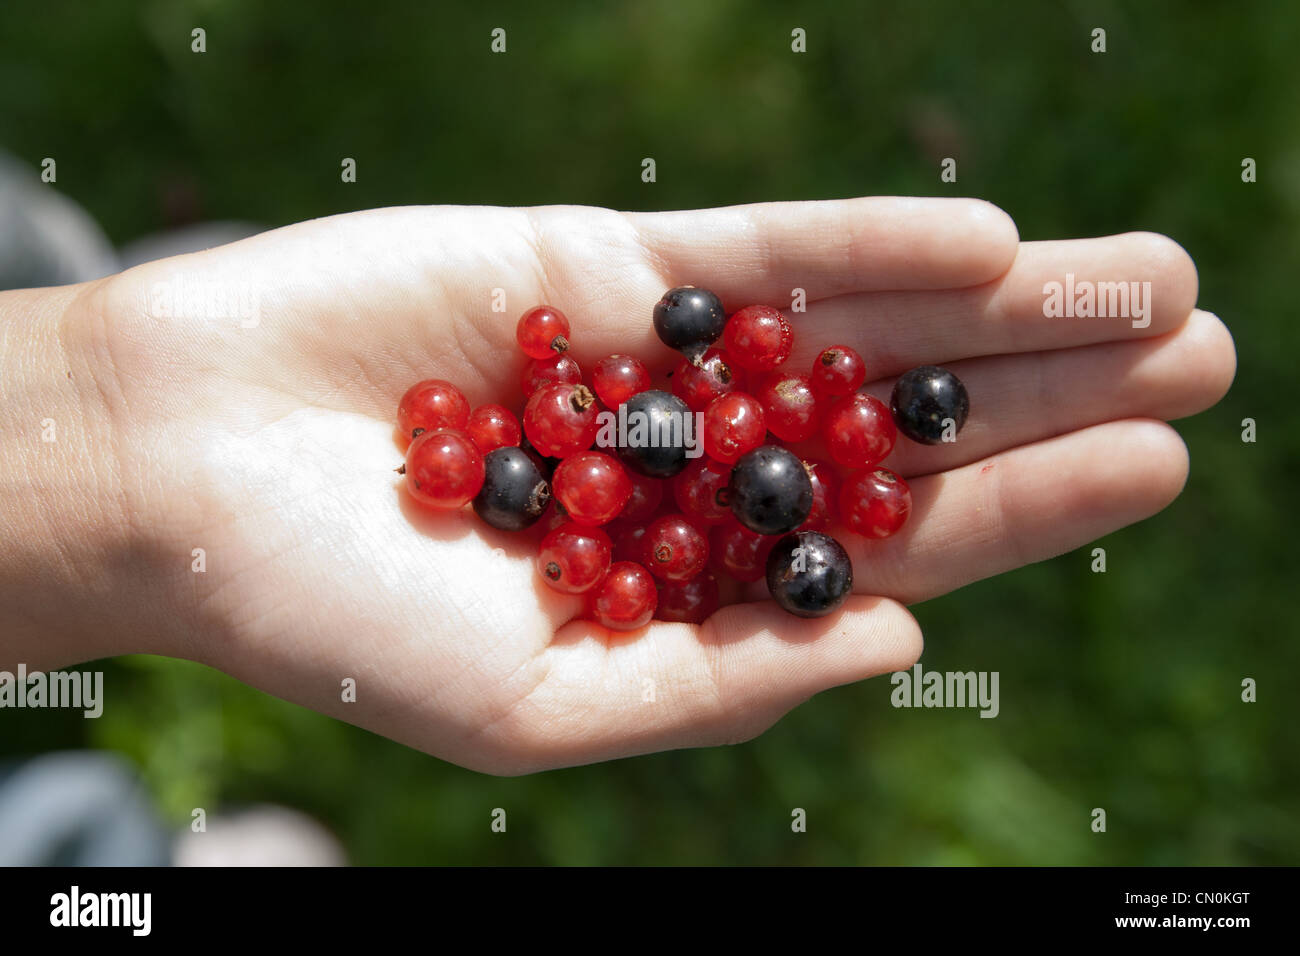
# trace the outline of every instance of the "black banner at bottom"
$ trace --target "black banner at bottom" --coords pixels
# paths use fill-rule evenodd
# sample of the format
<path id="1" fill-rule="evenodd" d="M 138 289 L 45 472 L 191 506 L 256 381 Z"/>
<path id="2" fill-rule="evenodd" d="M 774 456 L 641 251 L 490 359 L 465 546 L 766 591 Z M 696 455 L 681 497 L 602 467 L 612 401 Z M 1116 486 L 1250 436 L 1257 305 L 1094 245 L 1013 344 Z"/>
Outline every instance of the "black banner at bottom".
<path id="1" fill-rule="evenodd" d="M 573 934 L 589 943 L 609 932 L 671 942 L 681 924 L 734 938 L 772 931 L 787 922 L 791 931 L 824 935 L 843 926 L 859 938 L 878 929 L 906 930 L 929 944 L 942 939 L 1041 940 L 1045 933 L 1073 938 L 1122 937 L 1180 945 L 1194 938 L 1230 945 L 1257 930 L 1277 932 L 1286 926 L 1296 883 L 1296 870 L 1203 868 L 1172 869 L 988 868 L 637 870 L 356 868 L 352 869 L 0 869 L 0 916 L 6 944 L 37 936 L 78 936 L 77 943 L 154 939 L 211 943 L 284 940 L 300 944 L 362 937 L 371 942 L 426 934 L 435 945 L 440 935 L 484 932 L 484 942 L 496 946 L 512 929 L 525 936 Z"/>

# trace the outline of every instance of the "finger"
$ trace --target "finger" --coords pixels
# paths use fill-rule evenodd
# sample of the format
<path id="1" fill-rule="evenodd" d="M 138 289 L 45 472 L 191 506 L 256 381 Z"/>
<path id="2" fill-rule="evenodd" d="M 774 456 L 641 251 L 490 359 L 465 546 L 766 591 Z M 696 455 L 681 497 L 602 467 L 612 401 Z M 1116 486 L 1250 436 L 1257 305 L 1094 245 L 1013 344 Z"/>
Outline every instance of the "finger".
<path id="1" fill-rule="evenodd" d="M 1018 233 L 1008 214 L 981 199 L 867 197 L 840 200 L 768 203 L 689 211 L 628 214 L 665 287 L 689 283 L 713 289 L 731 310 L 752 303 L 789 304 L 795 288 L 804 288 L 809 300 L 871 290 L 956 288 L 988 282 L 1005 272 L 1017 254 Z"/>
<path id="2" fill-rule="evenodd" d="M 1177 433 L 1163 422 L 1128 420 L 1103 424 L 1002 453 L 952 471 L 910 481 L 913 502 L 912 515 L 899 533 L 885 540 L 869 540 L 850 533 L 840 538 L 853 559 L 856 589 L 912 603 L 943 594 L 977 580 L 1064 553 L 1160 511 L 1178 497 L 1188 472 L 1188 451 Z"/>
<path id="3" fill-rule="evenodd" d="M 856 596 L 827 618 L 805 620 L 782 613 L 770 602 L 733 605 L 716 612 L 703 626 L 659 623 L 632 635 L 613 634 L 589 621 L 573 621 L 560 630 L 542 665 L 546 676 L 530 696 L 491 728 L 489 746 L 511 765 L 506 772 L 525 772 L 535 766 L 574 765 L 669 749 L 733 743 L 755 737 L 793 707 L 823 689 L 910 667 L 920 657 L 922 642 L 919 626 L 903 606 L 880 598 Z"/>
<path id="4" fill-rule="evenodd" d="M 1197 302 L 1197 273 L 1189 255 L 1171 239 L 1151 233 L 1134 233 L 1095 239 L 1023 243 L 1011 269 L 997 281 L 973 289 L 856 294 L 813 303 L 806 314 L 791 313 L 795 331 L 795 349 L 789 361 L 792 368 L 806 369 L 821 350 L 833 343 L 846 344 L 862 352 L 870 378 L 895 374 L 920 364 L 944 364 L 964 358 L 1065 348 L 1113 340 L 1124 341 L 1166 334 L 1184 322 Z M 1088 288 L 1081 283 L 1128 283 L 1126 293 L 1116 284 L 1114 303 L 1103 293 L 1107 310 L 1129 313 L 1129 318 L 1046 317 L 1044 286 L 1060 282 L 1064 296 L 1067 273 L 1076 292 Z"/>
<path id="5" fill-rule="evenodd" d="M 1186 325 L 1160 338 L 960 361 L 947 366 L 966 386 L 972 400 L 971 414 L 955 442 L 926 446 L 900 438 L 884 465 L 908 478 L 949 470 L 1009 449 L 1112 420 L 1138 417 L 1171 420 L 1198 413 L 1222 399 L 1235 376 L 1236 362 L 1232 335 L 1216 316 L 1196 309 Z M 893 380 L 880 380 L 865 390 L 888 403 Z"/>

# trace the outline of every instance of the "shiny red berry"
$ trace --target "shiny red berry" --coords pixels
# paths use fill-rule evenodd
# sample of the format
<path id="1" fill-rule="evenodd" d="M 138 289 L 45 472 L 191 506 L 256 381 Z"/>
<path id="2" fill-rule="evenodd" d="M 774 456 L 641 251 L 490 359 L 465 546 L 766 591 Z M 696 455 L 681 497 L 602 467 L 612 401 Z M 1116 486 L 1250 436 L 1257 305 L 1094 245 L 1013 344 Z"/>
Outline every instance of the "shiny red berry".
<path id="1" fill-rule="evenodd" d="M 897 436 L 897 430 L 889 409 L 884 403 L 873 397 L 861 392 L 835 400 L 827 411 L 823 427 L 823 432 L 830 455 L 837 464 L 851 468 L 872 468 L 891 452 Z"/>
<path id="2" fill-rule="evenodd" d="M 703 431 L 703 446 L 706 455 L 722 463 L 732 463 L 749 451 L 763 444 L 767 430 L 763 409 L 757 398 L 742 392 L 733 392 L 714 400 L 704 412 Z"/>
<path id="3" fill-rule="evenodd" d="M 467 434 L 453 429 L 438 429 L 422 433 L 411 444 L 407 452 L 404 471 L 407 488 L 413 498 L 428 507 L 446 510 L 459 508 L 475 497 L 484 483 L 485 471 L 483 455 Z"/>
<path id="4" fill-rule="evenodd" d="M 626 355 L 614 354 L 600 359 L 592 368 L 591 375 L 592 387 L 600 400 L 608 409 L 615 410 L 634 395 L 651 388 L 651 377 L 647 368 L 640 360 Z"/>
<path id="5" fill-rule="evenodd" d="M 531 360 L 525 365 L 521 374 L 520 383 L 523 394 L 527 398 L 544 385 L 557 383 L 564 384 L 579 384 L 582 380 L 582 370 L 574 359 L 565 354 L 537 360 Z"/>
<path id="6" fill-rule="evenodd" d="M 600 528 L 586 527 L 569 522 L 561 525 L 548 533 L 540 542 L 537 566 L 543 580 L 553 589 L 562 593 L 576 594 L 586 592 L 600 582 L 610 567 L 612 546 L 608 535 Z"/>
<path id="7" fill-rule="evenodd" d="M 470 414 L 465 430 L 484 455 L 500 447 L 518 446 L 522 438 L 522 429 L 515 415 L 503 406 L 495 404 L 489 404 L 478 407 Z"/>
<path id="8" fill-rule="evenodd" d="M 441 428 L 464 429 L 470 414 L 469 403 L 459 389 L 449 382 L 438 379 L 420 381 L 406 391 L 399 403 L 397 418 L 398 431 L 409 442 L 416 430 L 430 431 Z"/>
<path id="9" fill-rule="evenodd" d="M 660 515 L 673 515 L 684 520 L 699 532 L 701 536 L 707 540 L 711 525 L 697 516 L 684 513 L 677 513 L 669 511 L 665 511 Z"/>
<path id="10" fill-rule="evenodd" d="M 619 562 L 612 565 L 606 575 L 591 594 L 590 611 L 597 622 L 609 629 L 622 631 L 639 629 L 650 621 L 657 606 L 658 595 L 654 580 L 644 568 L 632 562 Z"/>
<path id="11" fill-rule="evenodd" d="M 651 523 L 642 542 L 645 566 L 658 578 L 668 581 L 685 581 L 699 573 L 707 563 L 709 551 L 707 538 L 689 521 L 681 515 L 665 515 Z"/>
<path id="12" fill-rule="evenodd" d="M 844 522 L 851 530 L 870 538 L 885 538 L 897 532 L 907 520 L 911 510 L 911 496 L 909 487 L 904 479 L 888 469 L 877 468 L 853 473 L 847 479 L 841 492 L 840 507 Z"/>
<path id="13" fill-rule="evenodd" d="M 732 518 L 728 488 L 731 472 L 731 465 L 715 461 L 705 456 L 696 459 L 683 471 L 672 479 L 672 492 L 677 505 L 686 515 L 696 517 L 708 525 L 719 524 Z"/>
<path id="14" fill-rule="evenodd" d="M 664 485 L 661 479 L 644 476 L 632 471 L 626 471 L 632 486 L 631 495 L 617 518 L 634 523 L 649 521 L 657 512 L 663 500 L 664 494 Z"/>
<path id="15" fill-rule="evenodd" d="M 659 587 L 658 604 L 653 616 L 657 620 L 698 624 L 708 618 L 719 606 L 719 585 L 713 574 L 706 570 L 687 581 L 666 583 Z"/>
<path id="16" fill-rule="evenodd" d="M 772 370 L 789 358 L 793 345 L 793 331 L 780 311 L 769 306 L 755 305 L 741 309 L 728 319 L 724 332 L 725 350 L 733 362 L 743 368 L 758 371 Z"/>
<path id="17" fill-rule="evenodd" d="M 692 411 L 704 411 L 713 400 L 738 388 L 740 384 L 739 377 L 728 362 L 724 353 L 717 349 L 708 349 L 701 358 L 698 365 L 686 360 L 679 364 L 672 375 L 671 384 L 672 393 L 683 400 Z"/>
<path id="18" fill-rule="evenodd" d="M 585 385 L 556 384 L 544 386 L 532 394 L 526 406 L 523 422 L 524 431 L 529 441 L 541 455 L 548 457 L 564 458 L 590 448 L 595 440 L 598 430 L 597 416 L 599 411 L 594 394 Z"/>
<path id="19" fill-rule="evenodd" d="M 838 513 L 841 483 L 838 475 L 831 465 L 825 462 L 809 460 L 803 461 L 813 487 L 813 505 L 808 518 L 796 531 L 824 531 L 835 521 Z"/>
<path id="20" fill-rule="evenodd" d="M 758 581 L 764 577 L 767 557 L 779 537 L 771 535 L 762 535 L 749 530 L 734 519 L 731 523 L 715 527 L 710 534 L 711 562 L 714 567 L 738 581 L 747 582 Z"/>
<path id="21" fill-rule="evenodd" d="M 809 377 L 791 372 L 774 372 L 769 375 L 756 393 L 756 397 L 763 407 L 767 429 L 783 441 L 790 442 L 804 441 L 816 434 L 820 426 L 818 402 Z"/>
<path id="22" fill-rule="evenodd" d="M 840 396 L 852 394 L 861 387 L 865 379 L 866 370 L 863 360 L 858 352 L 846 346 L 836 345 L 822 351 L 814 361 L 811 376 L 812 385 L 821 396 Z"/>
<path id="23" fill-rule="evenodd" d="M 611 456 L 598 452 L 588 451 L 572 455 L 564 459 L 556 468 L 551 482 L 553 491 L 575 523 L 596 526 L 609 522 L 621 512 L 632 494 L 632 484 L 622 465 Z"/>
<path id="24" fill-rule="evenodd" d="M 525 354 L 534 359 L 542 359 L 562 353 L 568 349 L 570 329 L 568 320 L 561 311 L 549 306 L 538 306 L 523 314 L 517 325 L 516 334 L 518 343 Z"/>

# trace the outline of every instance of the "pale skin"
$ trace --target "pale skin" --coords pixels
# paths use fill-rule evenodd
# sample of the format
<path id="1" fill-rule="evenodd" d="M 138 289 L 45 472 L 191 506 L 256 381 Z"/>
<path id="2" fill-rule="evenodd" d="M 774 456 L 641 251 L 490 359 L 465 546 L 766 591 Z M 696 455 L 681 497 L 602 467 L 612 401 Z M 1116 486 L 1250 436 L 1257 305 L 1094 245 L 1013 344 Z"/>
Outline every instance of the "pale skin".
<path id="1" fill-rule="evenodd" d="M 1151 234 L 1021 244 L 1010 217 L 978 200 L 871 198 L 636 215 L 581 207 L 386 209 L 309 222 L 82 285 L 0 294 L 0 669 L 48 669 L 125 653 L 154 653 L 201 661 L 254 686 L 477 771 L 511 775 L 662 750 L 749 740 L 817 691 L 912 666 L 922 652 L 922 634 L 905 606 L 1076 548 L 1164 509 L 1182 490 L 1190 466 L 1184 443 L 1166 421 L 1198 413 L 1223 397 L 1236 371 L 1233 341 L 1218 317 L 1198 309 L 1196 268 L 1176 242 Z M 714 289 L 731 308 L 758 301 L 785 307 L 797 334 L 792 364 L 803 369 L 822 346 L 848 343 L 867 357 L 869 390 L 886 396 L 893 375 L 918 364 L 944 364 L 963 378 L 972 397 L 972 418 L 955 443 L 927 448 L 902 442 L 886 463 L 911 481 L 915 512 L 899 536 L 879 543 L 838 532 L 854 559 L 857 591 L 838 612 L 818 620 L 794 619 L 764 600 L 726 605 L 701 626 L 659 622 L 625 635 L 578 618 L 582 601 L 548 591 L 533 568 L 534 539 L 489 530 L 471 513 L 423 513 L 402 491 L 393 425 L 398 397 L 419 378 L 448 378 L 475 404 L 520 404 L 514 322 L 527 307 L 548 302 L 569 314 L 580 363 L 621 351 L 669 365 L 673 356 L 654 338 L 649 309 L 667 287 L 690 283 Z M 1042 287 L 1069 272 L 1079 280 L 1152 282 L 1150 326 L 1139 330 L 1123 319 L 1045 319 Z M 257 294 L 258 324 L 244 328 L 238 316 L 156 315 L 159 282 L 215 283 Z M 795 287 L 807 290 L 807 312 L 788 312 Z M 492 312 L 493 289 L 505 290 L 507 312 Z M 356 702 L 342 701 L 344 679 L 356 680 Z M 44 420 L 53 420 L 57 441 L 41 441 Z M 194 572 L 194 549 L 203 549 L 206 571 Z"/>

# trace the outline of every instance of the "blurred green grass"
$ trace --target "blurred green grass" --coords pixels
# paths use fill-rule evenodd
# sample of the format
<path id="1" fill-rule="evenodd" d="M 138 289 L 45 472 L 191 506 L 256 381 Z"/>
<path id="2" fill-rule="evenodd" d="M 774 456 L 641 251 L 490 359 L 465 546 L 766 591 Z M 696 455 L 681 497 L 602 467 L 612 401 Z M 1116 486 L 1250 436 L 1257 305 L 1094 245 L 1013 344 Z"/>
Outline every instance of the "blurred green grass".
<path id="1" fill-rule="evenodd" d="M 306 809 L 339 833 L 355 863 L 531 863 L 1294 864 L 1300 861 L 1297 752 L 1294 472 L 1300 453 L 1297 405 L 1286 398 L 1298 348 L 1294 281 L 1300 220 L 1300 72 L 1294 62 L 1300 7 L 1269 3 L 1005 4 L 676 3 L 531 5 L 269 5 L 242 0 L 7 6 L 0 41 L 0 143 L 32 164 L 57 156 L 60 188 L 90 210 L 117 243 L 200 217 L 279 224 L 371 206 L 413 203 L 582 203 L 643 210 L 880 193 L 983 196 L 1009 210 L 1027 240 L 1153 229 L 1181 241 L 1200 268 L 1201 304 L 1226 319 L 1240 349 L 1238 380 L 1222 405 L 1180 425 L 1194 463 L 1186 493 L 1159 517 L 1106 538 L 1109 573 L 1090 574 L 1088 547 L 915 608 L 927 636 L 926 670 L 1000 670 L 1002 715 L 983 721 L 972 711 L 891 709 L 886 679 L 821 694 L 754 743 L 502 780 L 470 773 L 261 694 L 197 665 L 143 657 L 104 664 L 111 705 L 97 722 L 49 712 L 6 717 L 0 755 L 82 746 L 116 749 L 136 761 L 170 821 L 185 826 L 191 810 L 270 800 Z M 958 157 L 958 183 L 939 182 L 939 160 Z M 358 182 L 340 183 L 341 157 L 358 158 Z M 489 31 L 507 29 L 508 54 L 489 53 Z M 508 835 L 489 832 L 492 808 L 508 810 Z M 1241 678 L 1258 680 L 1259 703 L 1240 703 Z M 1091 808 L 1107 808 L 1108 833 L 1090 832 Z M 208 53 L 190 53 L 189 31 L 206 28 Z M 808 833 L 790 833 L 791 808 L 808 811 Z M 1258 443 L 1240 442 L 1242 418 L 1259 421 Z M 1240 182 L 1244 156 L 1258 160 L 1259 182 Z M 792 28 L 807 30 L 808 53 L 790 53 Z M 643 156 L 656 157 L 658 182 L 640 182 Z M 1088 51 L 1095 26 L 1107 29 L 1107 53 Z"/>

